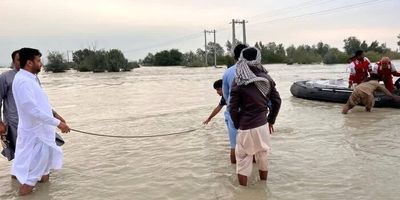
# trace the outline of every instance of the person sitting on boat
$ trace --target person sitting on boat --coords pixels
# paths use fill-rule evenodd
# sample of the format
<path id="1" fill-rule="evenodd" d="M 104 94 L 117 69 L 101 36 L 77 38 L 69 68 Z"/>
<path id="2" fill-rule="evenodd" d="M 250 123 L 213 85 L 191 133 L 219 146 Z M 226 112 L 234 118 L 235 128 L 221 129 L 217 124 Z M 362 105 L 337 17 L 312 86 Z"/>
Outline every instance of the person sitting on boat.
<path id="1" fill-rule="evenodd" d="M 400 100 L 400 96 L 394 96 L 390 91 L 386 89 L 383 85 L 379 84 L 380 77 L 376 74 L 371 74 L 371 76 L 364 82 L 355 87 L 355 88 L 348 100 L 342 111 L 343 114 L 347 114 L 349 110 L 356 106 L 356 105 L 360 104 L 364 105 L 367 112 L 370 112 L 375 103 L 374 92 L 378 90 L 382 91 L 382 92 L 396 100 Z"/>
<path id="2" fill-rule="evenodd" d="M 223 96 L 222 95 L 222 83 L 223 83 L 222 79 L 218 79 L 220 80 L 215 81 L 213 85 L 214 88 L 219 96 L 221 96 L 220 102 L 219 103 L 214 109 L 210 115 L 203 123 L 205 125 L 207 125 L 215 115 L 217 115 L 223 107 L 223 106 L 227 105 L 225 100 Z"/>
<path id="3" fill-rule="evenodd" d="M 369 76 L 369 72 L 373 69 L 368 58 L 364 56 L 364 52 L 361 50 L 359 50 L 355 52 L 355 57 L 354 55 L 351 59 L 350 58 L 351 62 L 349 66 L 350 73 L 349 80 L 349 88 L 361 83 Z"/>
<path id="4" fill-rule="evenodd" d="M 393 93 L 393 92 L 395 89 L 393 82 L 393 76 L 400 76 L 400 75 L 399 71 L 398 73 L 395 67 L 391 62 L 391 60 L 387 57 L 383 57 L 380 61 L 375 64 L 372 70 L 372 73 L 378 74 L 381 80 L 384 82 L 386 89 Z"/>

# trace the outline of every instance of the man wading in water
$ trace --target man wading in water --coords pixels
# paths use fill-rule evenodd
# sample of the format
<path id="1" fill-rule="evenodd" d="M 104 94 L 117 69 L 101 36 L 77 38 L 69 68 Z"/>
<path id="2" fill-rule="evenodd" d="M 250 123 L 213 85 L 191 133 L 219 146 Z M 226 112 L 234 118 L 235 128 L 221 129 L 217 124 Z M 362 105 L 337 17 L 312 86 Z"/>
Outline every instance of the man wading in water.
<path id="1" fill-rule="evenodd" d="M 18 116 L 17 110 L 12 92 L 12 83 L 17 72 L 19 71 L 20 67 L 19 54 L 19 50 L 15 50 L 11 55 L 13 64 L 12 65 L 12 69 L 1 74 L 0 77 L 0 98 L 1 96 L 0 105 L 0 110 L 3 106 L 3 111 L 2 120 L 0 123 L 0 135 L 4 135 L 5 139 L 6 139 L 5 143 L 7 143 L 7 147 L 3 149 L 2 154 L 10 161 L 14 159 L 15 148 L 17 136 Z"/>
<path id="2" fill-rule="evenodd" d="M 229 137 L 231 151 L 230 152 L 230 159 L 232 164 L 236 163 L 235 152 L 236 140 L 237 130 L 234 125 L 230 115 L 229 113 L 230 105 L 230 92 L 232 88 L 232 85 L 236 76 L 236 64 L 234 64 L 234 65 L 228 68 L 224 73 L 222 78 L 223 86 L 222 84 L 223 97 L 226 101 L 227 105 L 225 113 L 224 113 L 226 125 L 227 125 Z M 234 49 L 234 55 L 235 63 L 239 59 L 241 51 L 246 48 L 247 48 L 247 45 L 242 44 L 238 44 Z"/>
<path id="3" fill-rule="evenodd" d="M 53 112 L 47 96 L 41 87 L 36 74 L 40 72 L 42 66 L 41 59 L 41 54 L 37 49 L 23 48 L 19 51 L 21 67 L 20 71 L 16 74 L 12 85 L 15 102 L 18 114 L 18 134 L 14 161 L 12 167 L 12 174 L 16 176 L 21 185 L 19 192 L 20 195 L 25 195 L 31 193 L 37 182 L 48 182 L 50 170 L 57 169 L 61 169 L 63 157 L 61 148 L 56 145 L 55 138 L 55 127 L 58 127 L 64 133 L 68 133 L 70 129 L 67 124 L 58 119 L 53 116 Z"/>
<path id="4" fill-rule="evenodd" d="M 281 99 L 275 87 L 275 83 L 261 64 L 261 55 L 259 50 L 255 48 L 247 48 L 242 51 L 241 56 L 236 65 L 236 77 L 235 82 L 231 91 L 230 104 L 230 114 L 236 128 L 238 128 L 237 141 L 235 152 L 237 164 L 236 167 L 238 176 L 239 184 L 245 186 L 247 185 L 247 177 L 251 176 L 253 156 L 255 154 L 255 160 L 258 165 L 260 180 L 267 180 L 268 168 L 267 156 L 270 150 L 270 135 L 273 131 L 273 125 L 280 109 Z M 271 109 L 266 106 L 269 101 L 271 102 Z"/>

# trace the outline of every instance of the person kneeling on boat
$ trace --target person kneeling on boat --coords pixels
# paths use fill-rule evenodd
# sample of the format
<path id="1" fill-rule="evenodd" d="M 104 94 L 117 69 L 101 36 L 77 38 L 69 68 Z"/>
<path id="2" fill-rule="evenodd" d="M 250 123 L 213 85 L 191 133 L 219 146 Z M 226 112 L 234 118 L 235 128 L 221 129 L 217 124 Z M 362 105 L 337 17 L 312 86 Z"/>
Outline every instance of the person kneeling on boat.
<path id="1" fill-rule="evenodd" d="M 378 74 L 381 80 L 383 81 L 386 88 L 387 89 L 391 92 L 393 92 L 395 89 L 393 82 L 393 76 L 400 76 L 400 75 L 399 71 L 398 73 L 395 67 L 391 62 L 391 60 L 387 57 L 383 57 L 380 61 L 375 64 L 372 70 L 372 73 Z"/>
<path id="2" fill-rule="evenodd" d="M 370 112 L 375 103 L 374 92 L 378 90 L 382 91 L 383 92 L 387 95 L 395 99 L 396 100 L 400 100 L 400 96 L 394 96 L 390 91 L 386 89 L 383 85 L 379 84 L 380 77 L 376 74 L 371 74 L 371 76 L 364 82 L 355 87 L 355 88 L 348 100 L 342 111 L 343 114 L 347 114 L 349 110 L 356 106 L 356 105 L 361 104 L 365 106 L 366 111 Z"/>

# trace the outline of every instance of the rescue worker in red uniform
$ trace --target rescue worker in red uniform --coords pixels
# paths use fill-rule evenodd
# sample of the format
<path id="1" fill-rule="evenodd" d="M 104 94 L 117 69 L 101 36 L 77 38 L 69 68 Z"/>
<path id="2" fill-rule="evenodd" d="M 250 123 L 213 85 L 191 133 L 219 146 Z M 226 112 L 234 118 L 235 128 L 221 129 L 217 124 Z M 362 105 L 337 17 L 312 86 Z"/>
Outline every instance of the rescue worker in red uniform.
<path id="1" fill-rule="evenodd" d="M 350 73 L 349 80 L 349 88 L 350 88 L 361 83 L 368 78 L 369 74 L 369 73 L 372 69 L 369 59 L 364 56 L 364 52 L 362 50 L 358 50 L 355 54 L 356 55 L 351 58 L 351 62 L 349 66 Z"/>
<path id="2" fill-rule="evenodd" d="M 383 57 L 380 61 L 375 64 L 373 68 L 372 73 L 378 74 L 381 80 L 383 80 L 385 86 L 392 94 L 395 89 L 393 82 L 393 76 L 400 76 L 400 75 L 399 71 L 398 73 L 394 65 L 388 57 Z"/>

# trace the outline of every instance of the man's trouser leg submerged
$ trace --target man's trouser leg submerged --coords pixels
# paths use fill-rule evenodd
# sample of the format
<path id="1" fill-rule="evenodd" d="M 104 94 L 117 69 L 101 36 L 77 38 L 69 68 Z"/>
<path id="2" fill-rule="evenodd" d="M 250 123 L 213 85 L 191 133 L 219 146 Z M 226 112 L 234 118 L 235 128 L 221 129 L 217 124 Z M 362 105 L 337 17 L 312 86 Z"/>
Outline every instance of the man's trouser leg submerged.
<path id="1" fill-rule="evenodd" d="M 261 180 L 266 180 L 267 176 L 268 168 L 268 164 L 267 157 L 270 150 L 270 136 L 267 125 L 264 125 L 253 129 L 245 130 L 238 130 L 236 150 L 237 170 L 238 177 L 240 186 L 241 185 L 247 186 L 247 178 L 251 175 L 253 162 L 253 155 L 255 155 L 257 165 L 260 172 L 260 176 Z"/>

